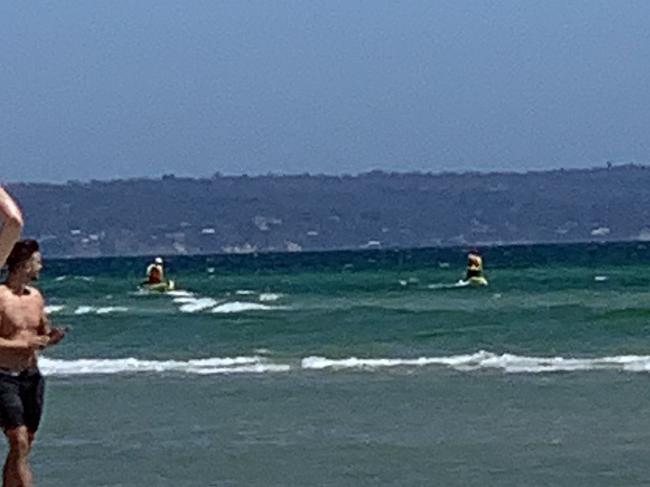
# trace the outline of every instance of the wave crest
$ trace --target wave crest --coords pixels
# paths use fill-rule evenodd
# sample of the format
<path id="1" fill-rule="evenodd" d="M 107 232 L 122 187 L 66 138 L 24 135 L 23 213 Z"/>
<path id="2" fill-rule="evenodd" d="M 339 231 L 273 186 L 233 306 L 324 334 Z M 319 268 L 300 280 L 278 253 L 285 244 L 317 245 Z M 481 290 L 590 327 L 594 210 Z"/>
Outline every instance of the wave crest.
<path id="1" fill-rule="evenodd" d="M 290 370 L 290 366 L 285 364 L 274 364 L 260 356 L 240 357 L 234 357 L 198 359 L 184 361 L 170 360 L 165 361 L 153 360 L 143 360 L 134 358 L 114 359 L 82 359 L 72 360 L 50 359 L 42 356 L 39 361 L 39 366 L 45 375 L 62 376 L 146 373 L 179 373 L 204 375 L 217 374 L 250 373 L 283 372 Z"/>
<path id="2" fill-rule="evenodd" d="M 506 373 L 525 373 L 532 374 L 545 373 L 599 371 L 608 370 L 630 372 L 650 372 L 650 355 L 627 355 L 590 358 L 542 357 L 532 357 L 509 354 L 497 354 L 482 350 L 476 353 L 434 357 L 400 358 L 365 358 L 351 357 L 338 359 L 316 356 L 303 357 L 298 363 L 277 361 L 260 355 L 182 360 L 146 360 L 134 358 L 110 359 L 86 359 L 66 360 L 41 357 L 39 365 L 46 375 L 61 376 L 113 374 L 156 373 L 176 373 L 198 375 L 249 373 L 255 374 L 287 372 L 296 368 L 313 371 L 357 370 L 369 372 L 376 372 L 390 368 L 417 368 L 437 366 L 467 372 L 486 370 L 494 370 Z M 268 351 L 257 350 L 260 353 Z"/>
<path id="3" fill-rule="evenodd" d="M 287 309 L 286 307 L 278 306 L 271 306 L 258 303 L 235 301 L 233 302 L 229 302 L 219 305 L 212 309 L 212 313 L 224 313 L 222 314 L 236 313 L 250 311 L 266 311 Z"/>
<path id="4" fill-rule="evenodd" d="M 305 369 L 319 370 L 328 369 L 375 369 L 393 367 L 418 367 L 438 365 L 462 371 L 473 371 L 487 369 L 494 369 L 501 370 L 507 373 L 541 373 L 601 370 L 618 370 L 634 372 L 643 372 L 650 371 L 650 356 L 629 355 L 593 358 L 537 357 L 520 356 L 512 354 L 497 354 L 481 350 L 472 354 L 435 357 L 403 358 L 362 358 L 352 357 L 341 359 L 331 359 L 324 357 L 314 356 L 303 358 L 300 366 Z"/>

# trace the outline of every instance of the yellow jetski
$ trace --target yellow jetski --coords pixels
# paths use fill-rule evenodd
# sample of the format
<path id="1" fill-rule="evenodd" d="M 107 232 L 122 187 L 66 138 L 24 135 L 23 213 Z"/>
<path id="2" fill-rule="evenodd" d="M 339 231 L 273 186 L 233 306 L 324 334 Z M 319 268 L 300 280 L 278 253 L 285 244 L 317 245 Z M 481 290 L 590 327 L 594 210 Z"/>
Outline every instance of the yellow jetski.
<path id="1" fill-rule="evenodd" d="M 175 290 L 175 282 L 172 280 L 167 280 L 167 281 L 154 284 L 150 284 L 145 281 L 139 286 L 143 289 L 153 292 L 159 292 L 163 293 Z"/>
<path id="2" fill-rule="evenodd" d="M 485 286 L 489 285 L 487 279 L 483 276 L 475 276 L 477 277 L 472 277 L 465 281 L 469 284 L 468 285 L 477 287 L 481 286 Z"/>

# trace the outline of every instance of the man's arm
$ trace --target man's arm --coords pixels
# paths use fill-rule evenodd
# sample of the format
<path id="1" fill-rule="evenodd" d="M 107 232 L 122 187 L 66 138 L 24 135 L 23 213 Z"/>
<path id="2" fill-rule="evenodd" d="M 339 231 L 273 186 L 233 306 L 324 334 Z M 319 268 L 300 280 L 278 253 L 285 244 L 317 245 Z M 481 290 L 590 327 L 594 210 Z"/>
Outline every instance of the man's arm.
<path id="1" fill-rule="evenodd" d="M 0 185 L 0 217 L 2 220 L 2 228 L 0 231 L 0 267 L 4 266 L 5 262 L 11 251 L 14 245 L 19 238 L 23 227 L 23 221 L 22 214 L 17 204 L 5 190 Z"/>
<path id="2" fill-rule="evenodd" d="M 39 326 L 38 333 L 39 337 L 44 337 L 48 339 L 46 346 L 54 345 L 61 341 L 64 337 L 68 327 L 51 327 L 47 316 L 44 309 L 41 314 L 41 318 Z M 1 347 L 1 341 L 0 344 Z"/>
<path id="3" fill-rule="evenodd" d="M 12 350 L 17 351 L 17 350 L 40 349 L 45 348 L 49 344 L 50 340 L 48 336 L 34 336 L 27 339 L 20 338 L 18 339 L 10 339 L 0 338 L 0 350 Z"/>

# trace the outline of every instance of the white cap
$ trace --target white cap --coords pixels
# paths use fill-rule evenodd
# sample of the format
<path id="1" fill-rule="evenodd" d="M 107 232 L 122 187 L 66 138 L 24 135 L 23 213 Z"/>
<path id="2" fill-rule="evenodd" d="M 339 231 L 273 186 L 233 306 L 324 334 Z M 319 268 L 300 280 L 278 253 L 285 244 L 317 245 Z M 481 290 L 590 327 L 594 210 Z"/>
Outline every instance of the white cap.
<path id="1" fill-rule="evenodd" d="M 160 257 L 156 257 L 154 260 L 155 263 L 158 264 L 163 264 L 163 259 Z"/>

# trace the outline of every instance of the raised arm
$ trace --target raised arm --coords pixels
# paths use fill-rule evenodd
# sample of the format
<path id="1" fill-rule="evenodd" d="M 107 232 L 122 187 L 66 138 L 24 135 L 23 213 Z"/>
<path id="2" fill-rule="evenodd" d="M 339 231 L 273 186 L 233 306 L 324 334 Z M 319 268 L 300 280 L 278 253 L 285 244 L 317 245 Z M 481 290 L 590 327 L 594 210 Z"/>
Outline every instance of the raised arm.
<path id="1" fill-rule="evenodd" d="M 23 221 L 21 212 L 17 204 L 5 190 L 0 185 L 0 218 L 2 221 L 2 228 L 0 231 L 0 267 L 4 266 L 5 262 L 11 251 L 14 245 L 19 238 L 23 227 Z"/>

